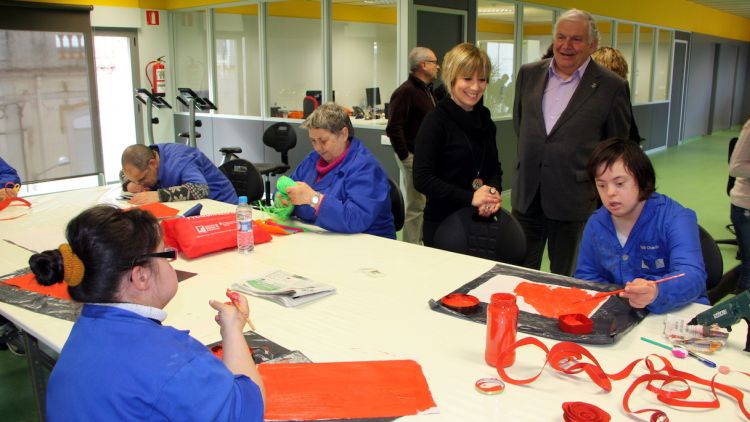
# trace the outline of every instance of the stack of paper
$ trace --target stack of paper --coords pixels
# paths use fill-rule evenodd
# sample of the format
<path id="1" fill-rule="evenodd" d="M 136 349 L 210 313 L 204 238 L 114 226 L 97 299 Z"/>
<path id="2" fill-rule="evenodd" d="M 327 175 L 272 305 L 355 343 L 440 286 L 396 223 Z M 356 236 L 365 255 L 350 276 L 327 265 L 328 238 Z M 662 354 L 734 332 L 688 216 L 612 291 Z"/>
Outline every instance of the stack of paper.
<path id="1" fill-rule="evenodd" d="M 290 308 L 331 294 L 335 292 L 335 287 L 317 282 L 302 276 L 292 274 L 279 270 L 260 277 L 233 284 L 232 289 L 255 296 L 267 299 Z"/>

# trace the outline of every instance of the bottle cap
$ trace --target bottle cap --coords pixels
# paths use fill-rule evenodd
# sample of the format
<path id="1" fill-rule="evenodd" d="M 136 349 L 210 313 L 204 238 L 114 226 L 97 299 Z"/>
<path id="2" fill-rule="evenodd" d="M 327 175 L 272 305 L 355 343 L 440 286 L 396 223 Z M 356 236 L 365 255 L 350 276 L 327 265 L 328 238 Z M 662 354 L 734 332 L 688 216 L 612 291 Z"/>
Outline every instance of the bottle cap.
<path id="1" fill-rule="evenodd" d="M 248 202 L 247 196 L 239 196 L 239 204 L 247 204 Z"/>

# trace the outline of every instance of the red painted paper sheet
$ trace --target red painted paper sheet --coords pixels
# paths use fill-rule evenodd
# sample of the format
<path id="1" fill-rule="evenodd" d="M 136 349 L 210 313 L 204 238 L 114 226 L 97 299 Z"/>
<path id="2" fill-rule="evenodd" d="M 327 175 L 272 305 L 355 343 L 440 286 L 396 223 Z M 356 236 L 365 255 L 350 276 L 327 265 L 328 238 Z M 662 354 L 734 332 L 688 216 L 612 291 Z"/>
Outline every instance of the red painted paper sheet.
<path id="1" fill-rule="evenodd" d="M 68 292 L 67 283 L 58 283 L 51 286 L 43 286 L 38 284 L 33 273 L 29 272 L 29 273 L 2 281 L 6 284 L 15 286 L 22 289 L 65 300 L 72 301 L 72 299 Z"/>
<path id="2" fill-rule="evenodd" d="M 421 413 L 436 407 L 420 366 L 413 360 L 285 364 L 259 364 L 259 370 L 264 382 L 267 397 L 265 415 L 265 420 L 309 420 L 396 417 Z"/>
<path id="3" fill-rule="evenodd" d="M 540 315 L 551 318 L 557 318 L 561 315 L 570 314 L 582 314 L 590 317 L 593 312 L 607 297 L 592 299 L 581 302 L 583 300 L 592 297 L 587 291 L 578 288 L 550 285 L 528 282 L 520 282 L 513 291 L 518 296 L 523 298 L 525 302 L 533 307 Z"/>

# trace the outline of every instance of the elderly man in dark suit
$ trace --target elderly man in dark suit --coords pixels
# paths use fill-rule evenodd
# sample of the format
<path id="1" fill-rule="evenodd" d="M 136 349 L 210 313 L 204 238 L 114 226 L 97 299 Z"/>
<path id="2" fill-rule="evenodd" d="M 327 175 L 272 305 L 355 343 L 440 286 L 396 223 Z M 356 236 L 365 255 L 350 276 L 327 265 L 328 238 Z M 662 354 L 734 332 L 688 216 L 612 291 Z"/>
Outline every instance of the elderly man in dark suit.
<path id="1" fill-rule="evenodd" d="M 583 228 L 595 205 L 595 192 L 584 168 L 591 152 L 599 141 L 613 137 L 627 138 L 630 129 L 631 111 L 626 81 L 591 60 L 590 55 L 598 46 L 598 31 L 595 21 L 589 13 L 573 9 L 562 14 L 554 26 L 553 58 L 522 66 L 517 77 L 514 105 L 514 128 L 518 138 L 518 153 L 517 174 L 511 194 L 513 214 L 521 224 L 527 236 L 528 250 L 524 265 L 530 268 L 540 269 L 544 247 L 547 242 L 551 272 L 566 275 L 572 273 Z"/>

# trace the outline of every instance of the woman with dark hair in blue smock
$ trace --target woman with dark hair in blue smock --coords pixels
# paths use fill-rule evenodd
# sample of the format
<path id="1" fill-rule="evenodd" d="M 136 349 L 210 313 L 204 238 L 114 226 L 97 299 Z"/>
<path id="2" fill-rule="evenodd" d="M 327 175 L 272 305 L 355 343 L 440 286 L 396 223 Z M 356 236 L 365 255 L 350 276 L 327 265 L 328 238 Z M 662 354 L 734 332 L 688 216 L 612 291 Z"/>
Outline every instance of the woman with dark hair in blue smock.
<path id="1" fill-rule="evenodd" d="M 65 281 L 72 299 L 84 304 L 49 378 L 47 389 L 46 420 L 77 421 L 129 420 L 262 421 L 264 412 L 263 382 L 253 361 L 242 332 L 248 313 L 247 301 L 241 294 L 236 306 L 213 300 L 207 304 L 195 303 L 190 306 L 210 306 L 215 309 L 223 343 L 223 361 L 185 331 L 162 325 L 167 316 L 163 309 L 177 293 L 177 275 L 169 262 L 176 257 L 175 251 L 164 247 L 159 223 L 151 213 L 138 209 L 124 210 L 104 205 L 100 205 L 83 212 L 68 223 L 66 234 L 67 243 L 54 250 L 32 255 L 29 265 L 40 284 L 49 285 Z"/>
<path id="2" fill-rule="evenodd" d="M 702 255 L 696 214 L 665 195 L 655 192 L 655 173 L 651 162 L 637 143 L 631 140 L 611 139 L 598 143 L 587 164 L 587 173 L 594 182 L 603 205 L 591 215 L 585 226 L 574 277 L 579 279 L 623 285 L 626 292 L 619 294 L 634 308 L 644 308 L 656 313 L 664 313 L 693 302 L 708 304 L 706 293 L 706 275 Z M 657 285 L 652 281 L 683 273 L 683 277 Z"/>

